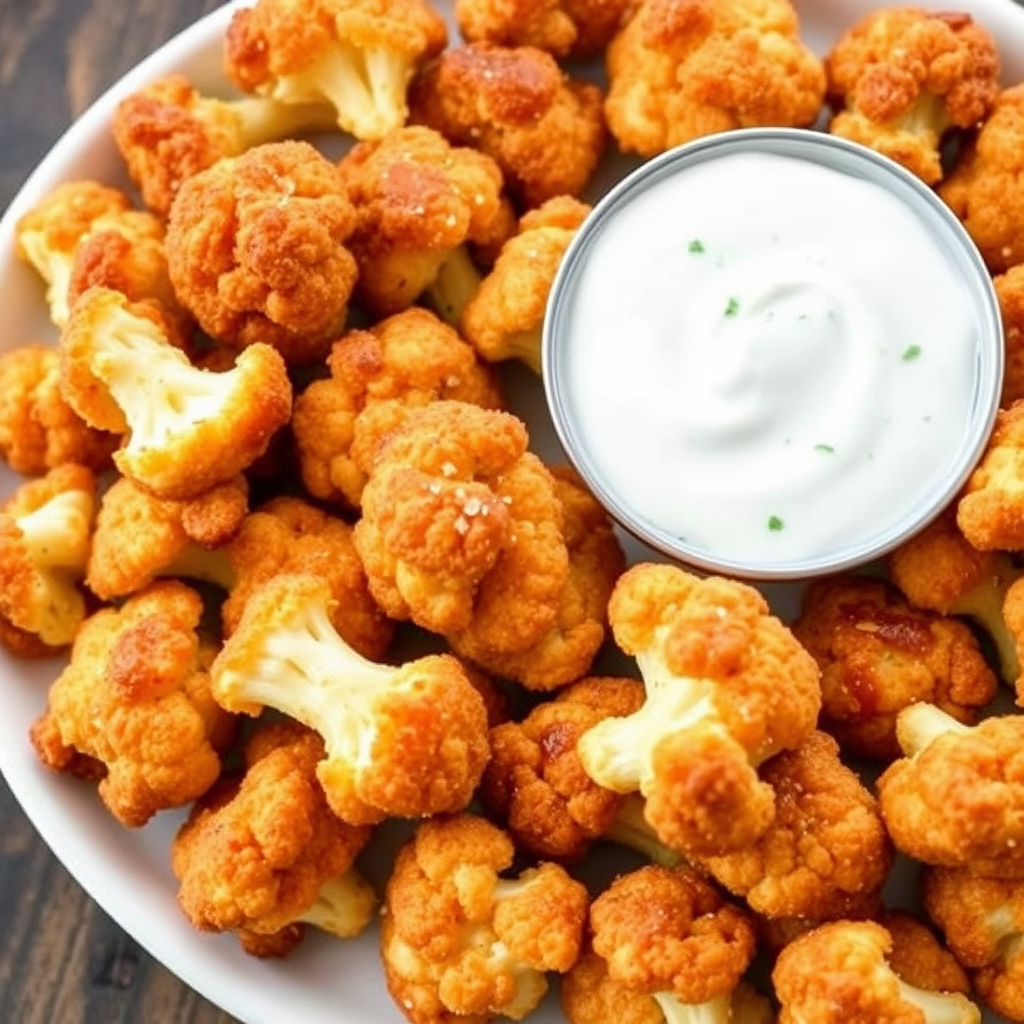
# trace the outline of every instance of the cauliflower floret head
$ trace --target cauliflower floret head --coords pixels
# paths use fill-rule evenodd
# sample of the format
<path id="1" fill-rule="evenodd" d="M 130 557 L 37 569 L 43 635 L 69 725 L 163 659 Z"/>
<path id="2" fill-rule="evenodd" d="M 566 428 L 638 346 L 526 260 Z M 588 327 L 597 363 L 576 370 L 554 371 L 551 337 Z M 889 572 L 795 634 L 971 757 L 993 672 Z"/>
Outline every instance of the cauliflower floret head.
<path id="1" fill-rule="evenodd" d="M 254 6 L 238 10 L 229 24 L 225 61 L 227 75 L 241 88 L 288 104 L 326 102 L 334 108 L 337 126 L 360 139 L 378 139 L 406 122 L 406 90 L 416 67 L 442 50 L 448 42 L 445 20 L 424 0 L 259 0 Z"/>
<path id="2" fill-rule="evenodd" d="M 1004 409 L 1017 400 L 1024 398 L 1024 266 L 1017 266 L 997 275 L 993 281 L 999 303 L 1004 335 L 1004 375 L 1000 404 Z"/>

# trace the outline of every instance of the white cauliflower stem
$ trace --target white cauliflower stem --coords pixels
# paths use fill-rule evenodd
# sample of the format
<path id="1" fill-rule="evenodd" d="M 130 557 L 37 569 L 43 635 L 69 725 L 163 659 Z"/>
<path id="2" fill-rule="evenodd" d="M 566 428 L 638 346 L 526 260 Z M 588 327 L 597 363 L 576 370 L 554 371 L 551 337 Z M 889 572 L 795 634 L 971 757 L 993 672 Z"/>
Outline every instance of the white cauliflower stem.
<path id="1" fill-rule="evenodd" d="M 318 892 L 316 901 L 296 918 L 296 923 L 308 924 L 340 938 L 350 938 L 359 935 L 369 923 L 377 906 L 377 897 L 372 887 L 354 867 L 323 885 Z"/>

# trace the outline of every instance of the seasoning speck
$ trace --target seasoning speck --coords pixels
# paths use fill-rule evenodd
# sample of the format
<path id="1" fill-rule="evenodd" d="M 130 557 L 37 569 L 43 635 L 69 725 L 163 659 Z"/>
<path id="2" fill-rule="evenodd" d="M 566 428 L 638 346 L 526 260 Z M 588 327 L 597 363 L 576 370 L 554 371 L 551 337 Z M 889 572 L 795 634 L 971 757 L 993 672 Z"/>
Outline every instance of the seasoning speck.
<path id="1" fill-rule="evenodd" d="M 725 317 L 735 317 L 739 311 L 739 301 L 734 297 L 730 297 L 726 306 L 724 313 Z"/>
<path id="2" fill-rule="evenodd" d="M 826 453 L 833 453 L 835 450 L 833 446 L 828 444 L 821 443 L 814 446 L 814 450 L 819 452 Z"/>
<path id="3" fill-rule="evenodd" d="M 901 359 L 905 362 L 913 361 L 920 357 L 922 350 L 920 345 L 913 344 L 906 347 L 902 354 Z"/>
<path id="4" fill-rule="evenodd" d="M 784 528 L 784 522 L 778 515 L 773 515 L 768 518 L 767 525 L 769 531 L 774 532 L 781 532 Z"/>
<path id="5" fill-rule="evenodd" d="M 693 254 L 702 254 L 706 251 L 703 242 L 697 238 L 689 242 L 688 251 Z"/>

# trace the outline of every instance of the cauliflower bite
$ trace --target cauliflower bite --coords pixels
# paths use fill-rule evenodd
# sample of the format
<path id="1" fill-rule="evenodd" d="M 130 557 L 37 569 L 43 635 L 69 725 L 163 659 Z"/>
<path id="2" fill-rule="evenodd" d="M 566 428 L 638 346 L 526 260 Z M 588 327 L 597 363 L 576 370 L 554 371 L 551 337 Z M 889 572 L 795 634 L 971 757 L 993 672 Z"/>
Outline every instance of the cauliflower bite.
<path id="1" fill-rule="evenodd" d="M 762 766 L 759 778 L 774 789 L 776 813 L 772 824 L 757 842 L 736 852 L 698 861 L 723 887 L 743 898 L 754 911 L 769 917 L 800 917 L 824 920 L 844 917 L 882 888 L 895 858 L 875 799 L 852 770 L 840 761 L 838 744 L 824 732 L 815 732 L 796 750 L 782 752 Z"/>
<path id="2" fill-rule="evenodd" d="M 465 307 L 460 324 L 461 333 L 484 359 L 493 362 L 517 358 L 539 375 L 541 371 L 541 335 L 549 295 L 557 271 L 566 250 L 592 208 L 568 196 L 562 196 L 550 200 L 521 218 L 517 234 L 504 245 L 493 268 Z"/>
<path id="3" fill-rule="evenodd" d="M 841 921 L 823 925 L 797 938 L 781 952 L 771 975 L 781 1008 L 778 1024 L 798 1024 L 812 1021 L 816 1024 L 981 1024 L 979 1008 L 959 991 L 938 991 L 928 986 L 922 987 L 898 975 L 890 960 L 894 945 L 893 936 L 881 923 Z"/>
<path id="4" fill-rule="evenodd" d="M 35 476 L 68 462 L 74 462 L 98 472 L 110 467 L 113 452 L 120 442 L 119 435 L 96 430 L 84 422 L 65 401 L 60 389 L 59 354 L 53 346 L 29 343 L 0 354 L 0 394 L 4 395 L 0 408 L 0 457 L 17 473 Z"/>
<path id="5" fill-rule="evenodd" d="M 1024 922 L 1024 885 L 1021 881 L 983 877 L 966 868 L 932 868 L 925 869 L 922 882 L 922 895 L 927 914 L 943 933 L 950 948 L 960 963 L 969 970 L 972 984 L 980 999 L 994 1011 L 1011 1021 L 1024 1021 Z"/>
<path id="6" fill-rule="evenodd" d="M 463 247 L 468 244 L 493 244 L 496 238 L 503 240 L 510 230 L 512 217 L 502 193 L 503 179 L 499 166 L 487 155 L 462 145 L 450 145 L 442 135 L 428 128 L 415 126 L 392 131 L 378 142 L 359 143 L 340 160 L 339 169 L 356 209 L 356 224 L 349 244 L 359 266 L 358 301 L 379 319 L 411 306 L 424 292 L 433 305 L 441 305 L 429 294 L 447 262 L 456 257 L 467 258 Z M 466 269 L 458 277 L 469 276 L 471 288 L 479 276 Z M 449 281 L 446 291 L 455 290 Z"/>
<path id="7" fill-rule="evenodd" d="M 1009 587 L 1022 574 L 1006 553 L 978 550 L 967 541 L 957 524 L 957 509 L 954 505 L 889 555 L 888 574 L 913 606 L 947 615 L 964 616 L 979 626 L 991 639 L 998 655 L 1000 673 L 1005 682 L 1012 683 L 1020 676 L 1020 663 L 1015 640 L 1005 621 L 1004 606 Z"/>
<path id="8" fill-rule="evenodd" d="M 90 470 L 75 464 L 66 464 L 50 471 L 42 478 L 23 483 L 0 510 L 0 617 L 16 629 L 35 635 L 49 648 L 70 645 L 86 614 L 85 598 L 78 585 L 85 575 L 96 503 L 96 479 Z"/>
<path id="9" fill-rule="evenodd" d="M 583 734 L 576 746 L 585 771 L 599 785 L 617 792 L 639 791 L 646 799 L 646 818 L 664 843 L 688 856 L 712 856 L 742 850 L 766 832 L 776 812 L 773 788 L 758 778 L 756 767 L 780 751 L 798 748 L 813 732 L 821 700 L 818 666 L 785 626 L 771 614 L 763 596 L 750 586 L 720 577 L 700 578 L 671 565 L 640 563 L 622 574 L 609 602 L 609 620 L 618 647 L 636 658 L 648 694 L 642 710 L 626 717 L 606 719 Z"/>
<path id="10" fill-rule="evenodd" d="M 248 510 L 248 487 L 244 478 L 238 476 L 186 502 L 158 499 L 126 477 L 119 477 L 104 491 L 95 524 L 85 580 L 90 590 L 103 600 L 111 600 L 140 590 L 158 576 L 181 576 L 221 584 L 223 576 L 209 567 L 217 563 L 203 550 L 225 544 L 237 531 Z"/>
<path id="11" fill-rule="evenodd" d="M 992 272 L 999 274 L 1024 261 L 1024 221 L 1019 217 L 1024 175 L 1024 82 L 1001 92 L 974 141 L 965 151 L 939 188 L 940 195 L 966 227 Z"/>
<path id="12" fill-rule="evenodd" d="M 164 229 L 162 223 L 150 214 L 132 209 L 129 197 L 121 191 L 90 180 L 76 180 L 59 185 L 19 220 L 15 228 L 16 252 L 36 269 L 47 285 L 47 301 L 53 323 L 63 328 L 74 300 L 91 285 L 102 285 L 124 292 L 132 301 L 154 298 L 173 310 L 177 305 L 169 277 L 164 249 Z"/>
<path id="13" fill-rule="evenodd" d="M 845 32 L 825 59 L 829 98 L 836 113 L 828 127 L 832 133 L 870 147 L 895 160 L 932 186 L 943 177 L 940 147 L 944 134 L 952 128 L 975 128 L 990 110 L 999 92 L 999 59 L 994 39 L 965 12 L 932 11 L 916 7 L 896 7 L 872 12 Z"/>
<path id="14" fill-rule="evenodd" d="M 419 825 L 413 838 L 399 851 L 387 888 L 381 926 L 381 951 L 388 988 L 400 1012 L 413 1024 L 484 1024 L 496 1015 L 521 1020 L 538 1005 L 548 988 L 545 971 L 566 972 L 578 958 L 587 909 L 587 891 L 559 866 L 545 862 L 508 879 L 500 876 L 512 866 L 515 849 L 506 833 L 480 818 L 462 815 L 431 820 Z"/>
<path id="15" fill-rule="evenodd" d="M 194 367 L 183 352 L 169 343 L 166 323 L 153 307 L 127 301 L 121 293 L 100 287 L 89 289 L 75 305 L 60 342 L 60 377 L 63 394 L 73 409 L 91 426 L 128 436 L 123 446 L 114 453 L 114 461 L 121 473 L 162 499 L 181 500 L 191 499 L 236 476 L 265 451 L 273 434 L 289 420 L 293 395 L 283 359 L 271 346 L 256 343 L 239 354 L 233 369 L 219 374 Z"/>
<path id="16" fill-rule="evenodd" d="M 406 91 L 416 67 L 442 50 L 447 45 L 447 29 L 443 18 L 424 0 L 258 0 L 254 6 L 237 10 L 230 23 L 226 39 L 225 70 L 229 78 L 244 91 L 257 93 L 286 104 L 328 102 L 334 109 L 337 126 L 360 139 L 373 140 L 404 124 L 407 116 Z"/>
<path id="17" fill-rule="evenodd" d="M 341 938 L 355 937 L 369 924 L 376 906 L 376 895 L 352 865 L 369 838 L 370 829 L 345 824 L 331 812 L 316 776 L 316 766 L 323 757 L 323 743 L 317 735 L 294 723 L 276 723 L 261 727 L 246 743 L 244 775 L 226 780 L 199 800 L 172 843 L 172 867 L 180 883 L 177 901 L 192 924 L 201 931 L 235 931 L 247 953 L 284 955 L 300 942 L 308 923 Z"/>
<path id="18" fill-rule="evenodd" d="M 236 156 L 255 146 L 334 126 L 333 108 L 326 104 L 286 104 L 259 97 L 228 100 L 202 95 L 184 75 L 172 74 L 154 80 L 123 99 L 115 110 L 112 129 L 115 142 L 148 210 L 165 219 L 182 182 L 223 158 Z"/>
<path id="19" fill-rule="evenodd" d="M 920 702 L 902 710 L 897 719 L 898 740 L 906 756 L 890 765 L 877 781 L 880 808 L 890 835 L 899 850 L 924 863 L 950 867 L 968 867 L 980 874 L 1002 877 L 1024 877 L 1024 786 L 1020 783 L 1024 741 L 1024 716 L 1004 715 L 990 717 L 975 726 L 965 726 L 932 705 Z"/>
<path id="20" fill-rule="evenodd" d="M 185 806 L 203 795 L 216 782 L 221 770 L 220 752 L 230 746 L 236 723 L 212 698 L 208 668 L 213 655 L 196 634 L 204 608 L 198 594 L 178 581 L 161 581 L 130 597 L 122 606 L 103 608 L 85 620 L 74 639 L 69 663 L 50 687 L 47 708 L 30 730 L 40 761 L 52 770 L 72 770 L 80 754 L 100 763 L 98 793 L 107 807 L 126 827 L 141 827 L 159 810 Z"/>
<path id="21" fill-rule="evenodd" d="M 427 310 L 415 306 L 381 322 L 369 330 L 352 330 L 333 344 L 327 363 L 329 378 L 314 381 L 296 398 L 291 425 L 304 483 L 309 494 L 318 499 L 358 508 L 367 477 L 354 461 L 351 450 L 357 433 L 362 433 L 362 444 L 376 448 L 380 439 L 373 437 L 376 418 L 364 412 L 378 403 L 395 401 L 411 407 L 442 399 L 465 401 L 488 408 L 500 408 L 505 405 L 496 375 L 477 359 L 472 349 L 454 330 Z"/>
<path id="22" fill-rule="evenodd" d="M 593 951 L 606 962 L 609 981 L 635 993 L 654 997 L 667 1022 L 700 1021 L 728 1023 L 736 1018 L 730 1013 L 733 995 L 755 952 L 754 923 L 748 912 L 724 900 L 713 885 L 687 866 L 672 869 L 651 865 L 617 877 L 593 902 L 589 914 Z M 570 989 L 567 1011 L 570 1020 L 581 1019 Z M 600 1014 L 594 1020 L 615 1020 Z"/>
<path id="23" fill-rule="evenodd" d="M 316 769 L 333 812 L 351 824 L 374 824 L 388 817 L 418 817 L 461 810 L 467 805 L 482 774 L 489 753 L 487 711 L 483 700 L 454 656 L 430 655 L 393 667 L 365 659 L 343 640 L 331 623 L 334 599 L 327 581 L 312 575 L 277 575 L 249 596 L 241 620 L 210 668 L 214 698 L 227 710 L 257 716 L 267 705 L 319 732 L 325 743 L 325 756 Z"/>
<path id="24" fill-rule="evenodd" d="M 910 607 L 897 589 L 884 580 L 846 575 L 815 581 L 804 591 L 802 614 L 792 627 L 795 635 L 816 659 L 822 672 L 822 700 L 821 727 L 833 734 L 848 753 L 890 762 L 901 755 L 895 732 L 896 715 L 903 707 L 918 701 L 929 701 L 968 725 L 977 720 L 977 712 L 995 697 L 999 683 L 987 663 L 970 628 L 962 622 Z"/>
<path id="25" fill-rule="evenodd" d="M 607 50 L 606 61 L 609 86 L 604 108 L 608 126 L 622 150 L 649 157 L 695 138 L 734 128 L 766 126 L 803 127 L 813 124 L 824 102 L 826 79 L 822 61 L 800 41 L 797 15 L 789 0 L 641 0 Z"/>
<path id="26" fill-rule="evenodd" d="M 586 58 L 599 55 L 608 45 L 629 5 L 628 0 L 502 0 L 455 0 L 455 14 L 462 36 L 470 42 L 488 42 L 510 47 L 529 46 L 546 51 L 556 57 Z"/>
<path id="27" fill-rule="evenodd" d="M 966 972 L 950 949 L 943 945 L 930 926 L 912 914 L 902 911 L 888 910 L 878 914 L 878 922 L 884 926 L 892 938 L 892 947 L 888 957 L 889 967 L 905 982 L 920 988 L 949 993 L 971 994 L 970 981 Z"/>
<path id="28" fill-rule="evenodd" d="M 415 78 L 410 91 L 411 121 L 439 130 L 453 145 L 473 146 L 492 157 L 502 169 L 508 189 L 525 207 L 535 207 L 559 195 L 579 196 L 586 188 L 606 148 L 607 136 L 602 113 L 603 94 L 597 85 L 569 78 L 549 53 L 527 46 L 509 48 L 481 42 L 452 47 L 430 64 Z"/>
<path id="29" fill-rule="evenodd" d="M 233 158 L 223 159 L 183 181 L 170 210 L 165 244 L 170 276 L 181 304 L 192 313 L 203 330 L 218 342 L 234 350 L 261 343 L 276 347 L 291 365 L 319 363 L 344 325 L 357 273 L 355 260 L 345 245 L 356 224 L 356 216 L 339 169 L 307 142 L 293 140 L 259 145 Z"/>
<path id="30" fill-rule="evenodd" d="M 1024 399 L 1024 266 L 1010 268 L 1004 273 L 997 275 L 993 281 L 999 304 L 1004 335 L 1004 373 L 1000 404 L 1004 409 L 1019 399 Z"/>
<path id="31" fill-rule="evenodd" d="M 637 680 L 596 676 L 580 680 L 561 691 L 555 699 L 539 704 L 520 722 L 505 722 L 490 731 L 491 756 L 483 777 L 480 796 L 489 814 L 500 820 L 520 849 L 532 856 L 568 862 L 580 859 L 594 841 L 613 829 L 626 797 L 595 785 L 583 770 L 576 749 L 577 740 L 588 729 L 609 716 L 625 717 L 643 706 L 643 687 Z"/>

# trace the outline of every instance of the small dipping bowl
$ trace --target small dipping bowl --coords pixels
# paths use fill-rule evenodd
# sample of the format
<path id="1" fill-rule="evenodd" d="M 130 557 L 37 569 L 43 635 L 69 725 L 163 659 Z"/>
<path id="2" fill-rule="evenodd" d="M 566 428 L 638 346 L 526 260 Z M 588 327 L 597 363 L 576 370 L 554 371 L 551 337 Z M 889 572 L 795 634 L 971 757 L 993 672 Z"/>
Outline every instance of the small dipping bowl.
<path id="1" fill-rule="evenodd" d="M 858 144 L 807 129 L 743 129 L 706 137 L 656 157 L 619 183 L 599 202 L 570 245 L 551 290 L 543 336 L 542 367 L 548 407 L 566 453 L 613 518 L 648 546 L 699 570 L 761 580 L 792 580 L 850 569 L 888 553 L 932 520 L 954 499 L 984 451 L 998 409 L 1004 361 L 1001 318 L 991 278 L 967 231 L 933 191 L 896 163 Z"/>

